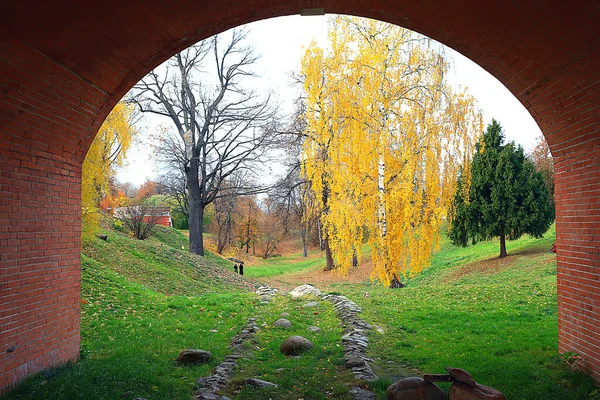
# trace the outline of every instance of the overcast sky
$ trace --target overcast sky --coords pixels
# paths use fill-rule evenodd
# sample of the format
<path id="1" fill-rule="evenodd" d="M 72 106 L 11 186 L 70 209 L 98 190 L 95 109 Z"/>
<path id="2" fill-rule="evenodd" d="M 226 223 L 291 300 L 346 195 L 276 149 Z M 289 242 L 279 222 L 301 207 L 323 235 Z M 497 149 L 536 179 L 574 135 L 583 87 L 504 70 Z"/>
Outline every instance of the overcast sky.
<path id="1" fill-rule="evenodd" d="M 289 76 L 291 72 L 298 71 L 303 50 L 314 40 L 324 48 L 327 43 L 327 16 L 288 16 L 256 22 L 248 25 L 250 31 L 249 39 L 261 57 L 255 69 L 263 78 L 265 90 L 272 90 L 282 100 L 284 110 L 291 111 L 292 101 L 298 96 L 297 89 L 291 83 Z M 470 60 L 450 48 L 446 49 L 452 65 L 449 78 L 454 85 L 460 85 L 468 88 L 470 93 L 477 99 L 484 116 L 485 125 L 493 118 L 497 119 L 504 128 L 507 139 L 522 145 L 526 151 L 530 150 L 537 137 L 543 134 L 525 107 L 495 78 Z M 155 172 L 154 163 L 149 154 L 146 139 L 156 129 L 159 122 L 155 119 L 146 119 L 141 126 L 141 144 L 128 153 L 129 164 L 118 172 L 118 179 L 122 182 L 130 182 L 138 186 L 147 179 L 153 179 Z"/>

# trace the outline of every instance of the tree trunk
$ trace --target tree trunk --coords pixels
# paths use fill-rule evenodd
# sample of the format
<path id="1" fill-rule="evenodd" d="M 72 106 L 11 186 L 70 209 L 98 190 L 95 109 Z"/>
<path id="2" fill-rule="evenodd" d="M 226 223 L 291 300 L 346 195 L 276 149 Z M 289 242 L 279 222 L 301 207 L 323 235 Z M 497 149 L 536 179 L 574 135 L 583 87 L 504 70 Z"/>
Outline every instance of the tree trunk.
<path id="1" fill-rule="evenodd" d="M 499 258 L 503 258 L 507 256 L 505 238 L 505 233 L 504 226 L 503 223 L 500 227 L 500 253 Z"/>
<path id="2" fill-rule="evenodd" d="M 198 179 L 198 168 L 199 164 L 197 158 L 191 158 L 188 170 L 186 171 L 187 179 L 187 188 L 189 195 L 189 251 L 199 255 L 204 256 L 203 241 L 203 228 L 202 224 L 204 209 L 201 198 L 201 192 Z"/>
<path id="3" fill-rule="evenodd" d="M 323 240 L 321 228 L 320 219 L 321 218 L 317 219 L 318 238 L 319 240 L 319 247 L 321 251 L 325 250 L 325 246 Z"/>
<path id="4" fill-rule="evenodd" d="M 204 211 L 204 208 L 200 200 L 195 201 L 190 198 L 190 206 L 189 229 L 189 248 L 190 252 L 203 256 L 204 256 L 203 239 L 203 228 L 202 223 Z"/>
<path id="5" fill-rule="evenodd" d="M 328 271 L 332 270 L 335 268 L 329 243 L 327 238 L 324 238 L 323 243 L 325 248 L 326 258 L 326 266 L 325 270 Z"/>
<path id="6" fill-rule="evenodd" d="M 306 227 L 303 222 L 301 225 L 301 235 L 303 251 L 303 256 L 305 259 L 308 255 L 308 236 Z"/>

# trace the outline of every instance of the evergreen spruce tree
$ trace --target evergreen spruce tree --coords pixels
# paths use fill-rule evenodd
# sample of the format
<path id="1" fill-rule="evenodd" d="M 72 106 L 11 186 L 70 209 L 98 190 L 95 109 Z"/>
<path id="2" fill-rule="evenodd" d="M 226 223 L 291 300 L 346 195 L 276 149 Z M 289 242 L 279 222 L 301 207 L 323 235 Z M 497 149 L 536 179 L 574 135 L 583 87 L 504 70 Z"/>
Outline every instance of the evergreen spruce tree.
<path id="1" fill-rule="evenodd" d="M 500 237 L 500 258 L 507 256 L 505 241 L 517 239 L 525 233 L 539 238 L 545 233 L 554 219 L 554 207 L 542 176 L 526 158 L 522 148 L 512 143 L 503 144 L 504 136 L 500 124 L 494 119 L 488 126 L 477 146 L 476 152 L 472 160 L 470 186 L 467 191 L 465 187 L 465 177 L 460 176 L 450 214 L 450 228 L 449 235 L 454 244 L 466 246 L 470 237 L 474 243 L 479 240 L 488 240 L 494 237 Z"/>

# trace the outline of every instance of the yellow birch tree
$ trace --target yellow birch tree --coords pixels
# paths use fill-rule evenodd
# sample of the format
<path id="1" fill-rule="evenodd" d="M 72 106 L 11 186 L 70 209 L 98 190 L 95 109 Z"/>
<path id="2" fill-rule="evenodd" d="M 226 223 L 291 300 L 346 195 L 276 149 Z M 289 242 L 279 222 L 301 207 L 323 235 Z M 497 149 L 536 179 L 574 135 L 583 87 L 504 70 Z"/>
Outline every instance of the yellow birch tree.
<path id="1" fill-rule="evenodd" d="M 82 236 L 86 238 L 94 234 L 97 228 L 99 201 L 109 192 L 109 178 L 114 175 L 114 168 L 122 164 L 136 132 L 133 122 L 134 107 L 123 102 L 119 102 L 114 108 L 103 123 L 89 149 L 82 167 Z"/>
<path id="2" fill-rule="evenodd" d="M 481 120 L 473 98 L 466 93 L 454 94 L 444 78 L 449 66 L 431 41 L 411 31 L 378 21 L 339 16 L 331 21 L 329 40 L 331 49 L 327 52 L 313 44 L 306 50 L 301 67 L 306 97 L 306 139 L 303 151 L 304 173 L 315 193 L 322 211 L 322 226 L 331 250 L 333 262 L 341 271 L 347 271 L 366 237 L 373 251 L 374 277 L 388 285 L 395 276 L 417 274 L 427 265 L 438 241 L 440 226 L 453 193 L 458 171 L 463 161 L 472 151 Z"/>

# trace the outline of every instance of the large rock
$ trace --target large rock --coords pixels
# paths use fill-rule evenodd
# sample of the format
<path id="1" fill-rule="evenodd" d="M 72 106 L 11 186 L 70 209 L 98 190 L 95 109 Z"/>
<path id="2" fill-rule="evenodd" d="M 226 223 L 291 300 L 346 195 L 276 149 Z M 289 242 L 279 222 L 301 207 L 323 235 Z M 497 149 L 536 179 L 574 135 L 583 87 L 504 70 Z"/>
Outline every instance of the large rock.
<path id="1" fill-rule="evenodd" d="M 292 325 L 290 321 L 284 318 L 280 318 L 273 323 L 273 326 L 282 328 L 286 329 L 290 329 Z"/>
<path id="2" fill-rule="evenodd" d="M 457 381 L 456 381 L 450 386 L 449 396 L 449 400 L 506 400 L 506 397 L 499 391 L 493 388 L 486 386 L 477 383 L 473 386 Z"/>
<path id="3" fill-rule="evenodd" d="M 308 295 L 321 296 L 322 292 L 318 289 L 313 286 L 308 284 L 304 284 L 295 288 L 291 291 L 289 293 L 292 297 L 294 299 L 302 297 Z"/>
<path id="4" fill-rule="evenodd" d="M 180 353 L 176 360 L 178 362 L 182 364 L 194 364 L 205 363 L 209 361 L 211 356 L 211 353 L 207 351 L 194 349 L 186 349 Z"/>
<path id="5" fill-rule="evenodd" d="M 436 385 L 432 383 L 424 381 L 421 377 L 410 377 L 401 380 L 389 386 L 386 393 L 388 400 L 445 400 L 446 396 L 443 390 Z"/>
<path id="6" fill-rule="evenodd" d="M 305 308 L 310 308 L 317 307 L 319 303 L 315 301 L 310 302 L 306 303 L 302 306 Z"/>
<path id="7" fill-rule="evenodd" d="M 284 354 L 289 356 L 293 356 L 298 355 L 314 347 L 313 343 L 309 340 L 301 336 L 291 336 L 284 341 L 280 346 L 280 352 Z"/>
<path id="8" fill-rule="evenodd" d="M 250 378 L 246 380 L 246 384 L 257 388 L 277 388 L 278 386 L 277 384 L 267 381 L 254 378 Z"/>

